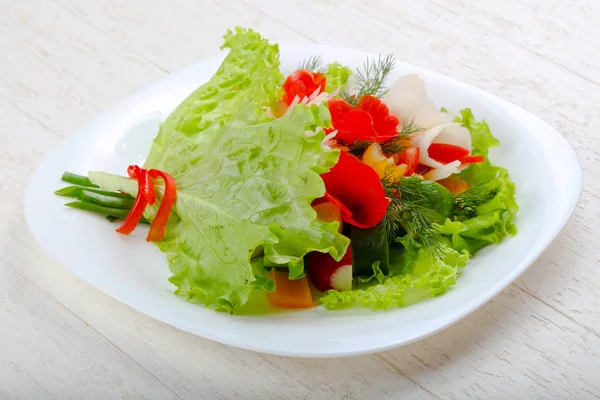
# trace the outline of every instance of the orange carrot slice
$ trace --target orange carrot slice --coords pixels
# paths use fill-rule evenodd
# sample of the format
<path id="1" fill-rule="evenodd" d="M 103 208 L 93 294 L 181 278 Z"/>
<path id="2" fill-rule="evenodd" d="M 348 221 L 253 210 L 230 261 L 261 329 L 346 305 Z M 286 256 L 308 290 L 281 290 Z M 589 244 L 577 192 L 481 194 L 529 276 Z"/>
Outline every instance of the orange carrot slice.
<path id="1" fill-rule="evenodd" d="M 269 302 L 276 307 L 285 308 L 313 308 L 315 305 L 310 288 L 307 276 L 294 280 L 290 280 L 288 277 L 288 271 L 279 271 L 272 269 L 267 276 L 275 281 L 276 287 L 275 291 L 266 294 Z"/>

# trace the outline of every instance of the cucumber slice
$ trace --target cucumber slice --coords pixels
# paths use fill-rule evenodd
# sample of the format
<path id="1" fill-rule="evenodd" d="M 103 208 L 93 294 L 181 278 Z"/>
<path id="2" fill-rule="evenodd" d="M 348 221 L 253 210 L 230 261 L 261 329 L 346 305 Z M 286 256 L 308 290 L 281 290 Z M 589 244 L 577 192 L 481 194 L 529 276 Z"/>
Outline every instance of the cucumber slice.
<path id="1" fill-rule="evenodd" d="M 372 266 L 374 262 L 379 261 L 380 263 L 379 267 L 384 274 L 387 274 L 389 270 L 389 246 L 387 234 L 381 222 L 373 228 L 364 229 L 352 227 L 350 236 L 351 244 L 353 271 L 354 276 L 369 276 L 373 275 L 373 270 Z"/>

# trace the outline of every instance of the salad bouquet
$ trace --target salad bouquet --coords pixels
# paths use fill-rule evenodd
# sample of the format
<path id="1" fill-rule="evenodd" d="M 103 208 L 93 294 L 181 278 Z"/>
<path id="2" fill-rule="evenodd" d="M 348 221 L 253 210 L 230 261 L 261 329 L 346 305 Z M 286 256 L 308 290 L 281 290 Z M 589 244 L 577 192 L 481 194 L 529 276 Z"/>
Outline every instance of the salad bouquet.
<path id="1" fill-rule="evenodd" d="M 325 65 L 319 56 L 307 59 L 286 77 L 280 72 L 279 49 L 253 30 L 238 28 L 225 34 L 223 47 L 230 51 L 214 75 L 182 101 L 161 125 L 144 165 L 132 165 L 120 176 L 92 170 L 85 176 L 65 172 L 61 180 L 72 184 L 57 190 L 56 194 L 73 198 L 66 206 L 101 214 L 120 225 L 115 231 L 126 236 L 142 223 L 149 226 L 147 241 L 154 243 L 166 256 L 176 294 L 214 310 L 235 313 L 252 306 L 257 298 L 278 309 L 311 308 L 321 304 L 329 310 L 358 305 L 376 310 L 401 307 L 444 293 L 454 285 L 462 269 L 479 250 L 516 234 L 514 219 L 518 208 L 514 185 L 507 171 L 489 162 L 488 149 L 499 144 L 484 121 L 478 121 L 467 107 L 455 115 L 434 105 L 428 98 L 423 81 L 416 75 L 405 75 L 390 85 L 386 82 L 395 65 L 391 56 L 365 60 L 364 68 L 354 71 L 337 62 Z"/>

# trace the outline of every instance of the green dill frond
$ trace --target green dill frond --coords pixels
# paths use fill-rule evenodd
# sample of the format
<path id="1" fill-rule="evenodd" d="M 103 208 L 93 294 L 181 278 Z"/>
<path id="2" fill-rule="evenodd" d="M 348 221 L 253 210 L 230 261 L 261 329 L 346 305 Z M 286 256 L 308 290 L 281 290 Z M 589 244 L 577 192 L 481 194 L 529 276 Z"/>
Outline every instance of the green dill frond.
<path id="1" fill-rule="evenodd" d="M 469 219 L 477 216 L 478 214 L 476 210 L 477 207 L 490 201 L 497 195 L 500 189 L 496 183 L 492 181 L 492 182 L 481 184 L 467 190 L 466 191 L 455 196 L 455 216 L 460 220 Z"/>
<path id="2" fill-rule="evenodd" d="M 385 84 L 387 78 L 394 68 L 396 61 L 392 54 L 383 57 L 380 55 L 377 60 L 373 60 L 367 59 L 362 70 L 357 70 L 356 77 L 356 82 L 358 86 L 358 91 L 354 96 L 345 89 L 339 95 L 350 104 L 356 105 L 359 98 L 364 95 L 372 95 L 379 98 L 383 97 L 387 91 Z"/>
<path id="3" fill-rule="evenodd" d="M 399 133 L 400 138 L 401 137 L 409 137 L 411 134 L 423 131 L 424 129 L 414 122 L 414 119 L 411 119 L 410 122 L 409 122 L 405 120 L 403 122 L 402 129 Z"/>
<path id="4" fill-rule="evenodd" d="M 391 181 L 388 177 L 384 177 L 382 181 L 386 194 L 390 200 L 386 214 L 383 221 L 389 241 L 393 243 L 401 230 L 405 231 L 410 241 L 417 246 L 423 246 L 433 256 L 438 258 L 443 256 L 443 238 L 436 226 L 435 221 L 435 211 L 426 207 L 427 199 L 422 192 L 418 190 L 418 186 L 408 181 L 403 181 L 403 184 L 399 185 Z"/>
<path id="5" fill-rule="evenodd" d="M 325 73 L 325 65 L 323 60 L 321 56 L 312 56 L 307 59 L 304 59 L 299 65 L 299 69 L 304 69 L 313 72 Z"/>

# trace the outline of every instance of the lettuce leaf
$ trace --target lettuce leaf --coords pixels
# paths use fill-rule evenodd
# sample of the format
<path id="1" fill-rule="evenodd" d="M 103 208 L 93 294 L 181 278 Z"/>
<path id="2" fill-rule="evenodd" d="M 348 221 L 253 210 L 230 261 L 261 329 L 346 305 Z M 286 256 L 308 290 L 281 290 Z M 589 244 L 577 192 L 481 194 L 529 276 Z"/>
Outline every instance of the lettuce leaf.
<path id="1" fill-rule="evenodd" d="M 234 31 L 228 30 L 224 37 L 224 43 L 221 48 L 229 48 L 230 52 L 210 80 L 192 92 L 168 117 L 161 126 L 145 163 L 145 167 L 162 169 L 168 172 L 171 158 L 188 157 L 188 152 L 202 145 L 202 140 L 210 140 L 205 137 L 209 133 L 216 133 L 238 111 L 244 102 L 250 102 L 258 106 L 267 106 L 282 96 L 281 86 L 284 78 L 280 71 L 279 50 L 277 44 L 270 44 L 255 31 L 236 27 Z"/>
<path id="2" fill-rule="evenodd" d="M 513 183 L 504 172 L 491 181 L 482 183 L 457 196 L 457 209 L 455 221 L 447 220 L 440 228 L 440 232 L 451 237 L 453 247 L 459 251 L 466 250 L 472 255 L 487 245 L 499 243 L 508 235 L 514 236 L 518 232 L 514 220 L 519 207 L 514 198 L 515 187 Z"/>
<path id="3" fill-rule="evenodd" d="M 470 108 L 465 108 L 460 111 L 461 116 L 456 118 L 455 121 L 460 123 L 470 131 L 472 140 L 472 154 L 487 156 L 489 148 L 501 145 L 500 141 L 493 136 L 489 127 L 485 120 L 478 122 L 475 118 Z"/>
<path id="4" fill-rule="evenodd" d="M 443 250 L 443 256 L 439 258 L 434 256 L 424 248 L 411 245 L 407 240 L 401 239 L 407 248 L 395 247 L 391 248 L 390 264 L 393 269 L 389 277 L 379 284 L 358 285 L 353 291 L 340 292 L 332 290 L 327 292 L 320 300 L 326 309 L 338 309 L 353 306 L 360 306 L 380 310 L 407 306 L 444 293 L 455 284 L 460 271 L 468 262 L 469 256 L 466 251 L 460 252 L 445 244 Z"/>
<path id="5" fill-rule="evenodd" d="M 460 251 L 467 251 L 472 255 L 487 245 L 499 243 L 508 235 L 513 236 L 518 232 L 514 220 L 519 209 L 515 197 L 516 187 L 506 169 L 492 164 L 487 157 L 489 148 L 498 145 L 499 141 L 494 137 L 485 121 L 478 122 L 469 108 L 460 111 L 462 118 L 458 119 L 471 133 L 474 153 L 486 156 L 485 162 L 470 165 L 467 169 L 461 172 L 461 177 L 469 183 L 470 189 L 456 197 L 455 221 L 447 220 L 440 230 L 442 234 L 450 236 L 454 248 Z"/>
<path id="6" fill-rule="evenodd" d="M 341 89 L 345 87 L 351 74 L 351 70 L 346 66 L 344 66 L 337 62 L 334 62 L 327 65 L 327 72 L 324 74 L 326 78 L 326 87 L 325 91 L 328 93 L 331 93 L 337 89 Z"/>
<path id="7" fill-rule="evenodd" d="M 170 170 L 177 171 L 178 195 L 175 210 L 181 221 L 168 224 L 166 237 L 156 245 L 165 253 L 174 276 L 170 280 L 189 301 L 200 302 L 211 309 L 231 311 L 246 302 L 255 283 L 264 288 L 268 287 L 260 268 L 253 270 L 251 254 L 261 254 L 265 264 L 288 264 L 291 279 L 303 276 L 303 256 L 311 251 L 329 252 L 336 259 L 341 259 L 349 243 L 347 238 L 338 233 L 336 223 L 326 223 L 318 220 L 310 204 L 312 200 L 323 195 L 325 188 L 319 175 L 333 166 L 338 159 L 338 151 L 326 151 L 321 146 L 324 132 L 307 139 L 304 134 L 305 129 L 313 124 L 322 112 L 316 107 L 298 106 L 289 114 L 279 119 L 267 122 L 260 122 L 262 111 L 248 103 L 230 122 L 220 129 L 206 145 L 208 149 L 196 148 L 188 158 L 172 159 L 169 163 Z M 256 115 L 257 122 L 249 125 L 250 115 Z"/>

